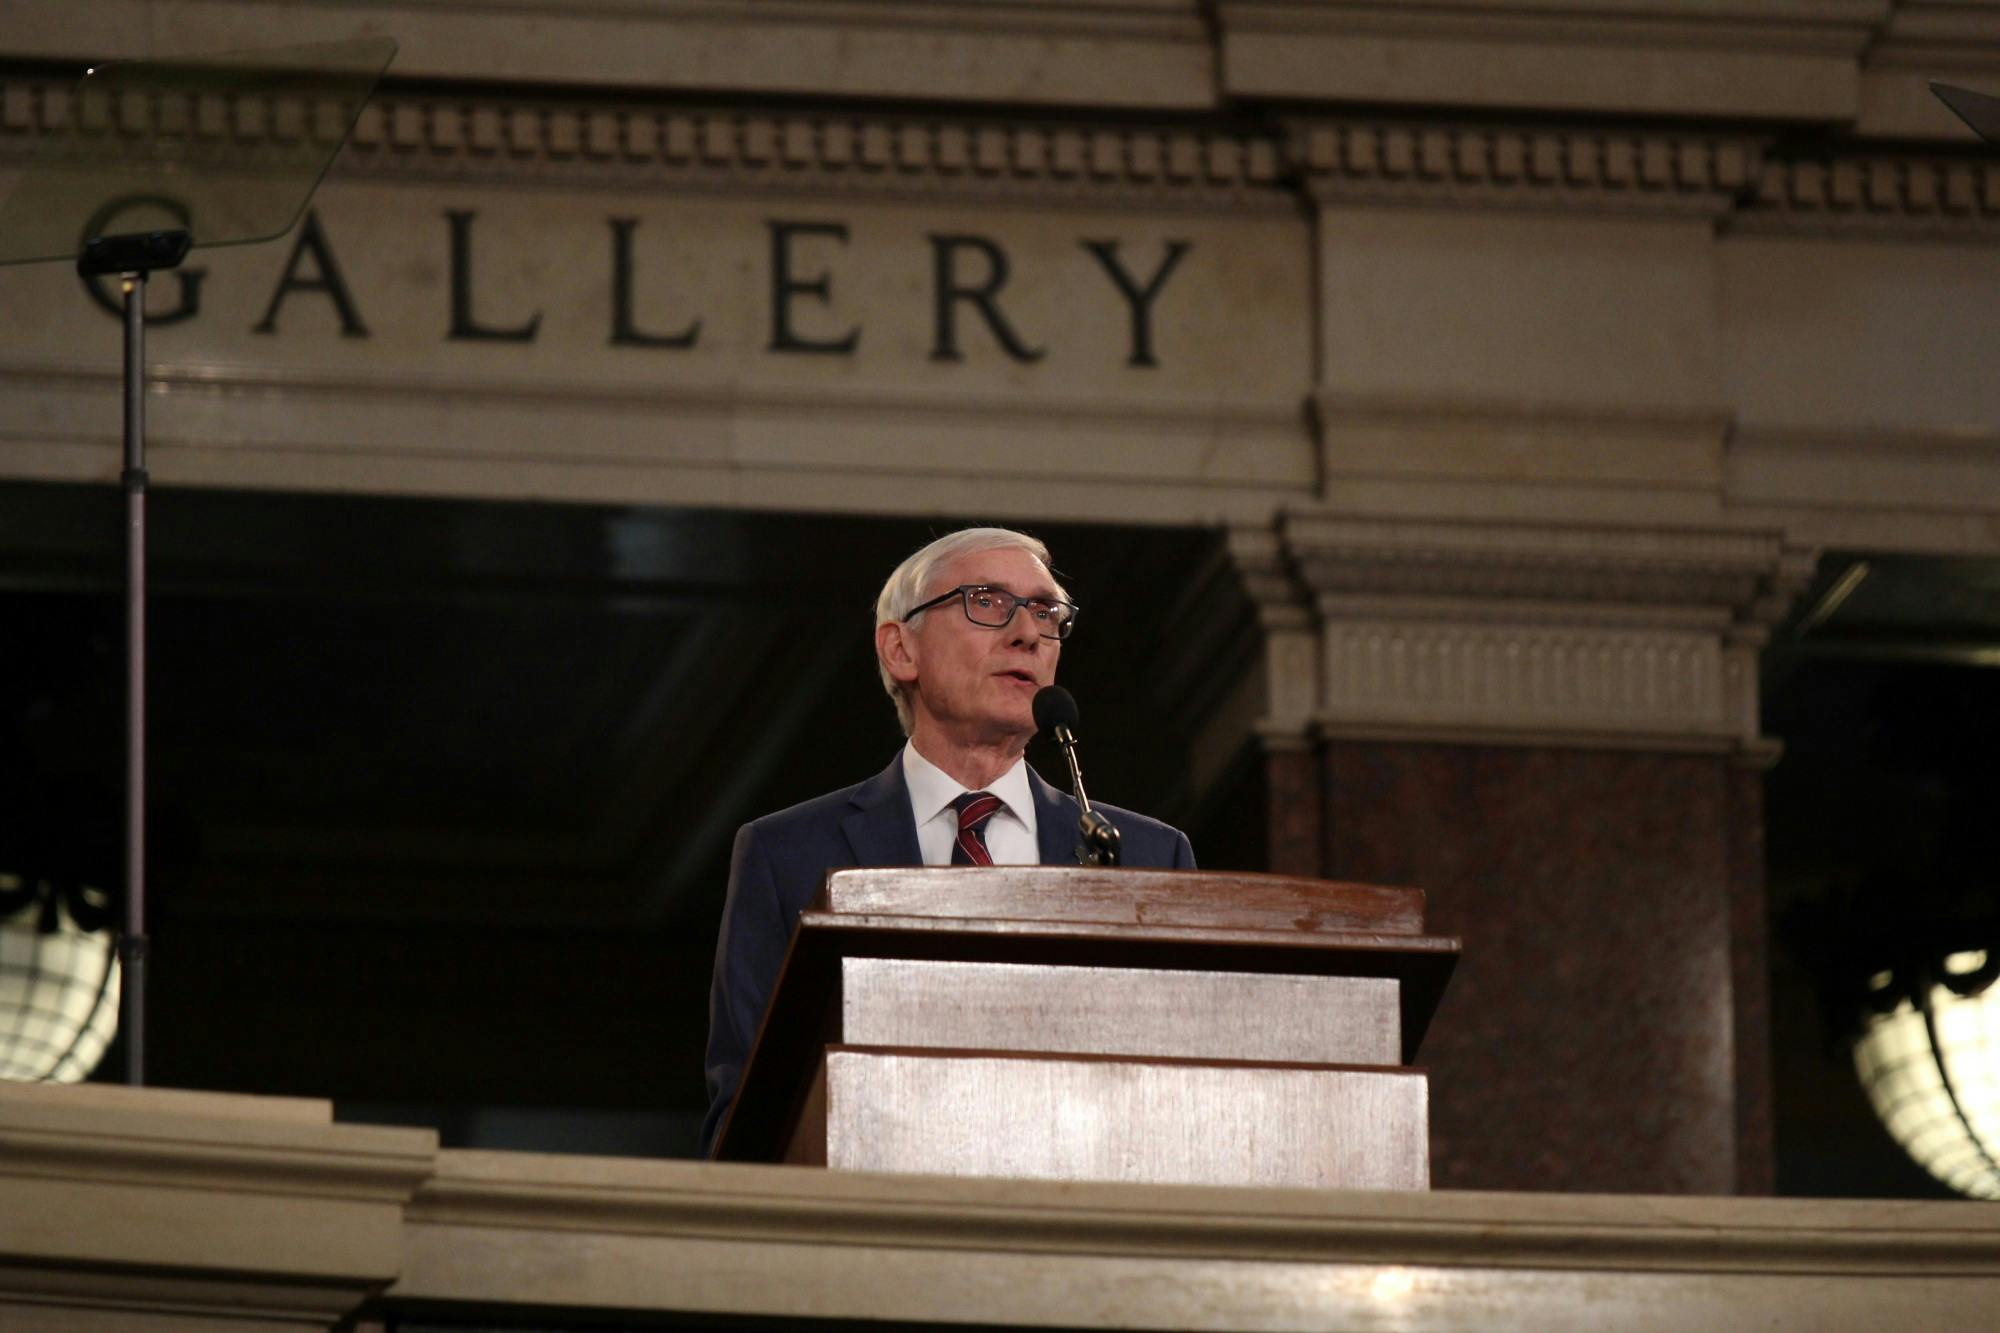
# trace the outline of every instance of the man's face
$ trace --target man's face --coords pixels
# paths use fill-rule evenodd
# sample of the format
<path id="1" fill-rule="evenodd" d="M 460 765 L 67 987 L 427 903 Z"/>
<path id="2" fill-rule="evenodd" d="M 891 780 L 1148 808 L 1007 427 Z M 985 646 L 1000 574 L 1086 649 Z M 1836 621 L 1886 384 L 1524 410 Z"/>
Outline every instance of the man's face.
<path id="1" fill-rule="evenodd" d="M 919 732 L 928 727 L 963 744 L 987 744 L 1017 739 L 1024 743 L 1036 732 L 1032 711 L 1033 695 L 1053 682 L 1061 644 L 1041 637 L 1027 611 L 1018 608 L 1005 628 L 976 626 L 965 616 L 962 601 L 954 599 L 924 612 L 915 625 L 901 627 L 915 679 L 911 700 Z M 961 585 L 989 585 L 1022 597 L 1056 598 L 1056 584 L 1045 565 L 1024 550 L 1005 548 L 963 555 L 940 569 L 919 602 Z"/>

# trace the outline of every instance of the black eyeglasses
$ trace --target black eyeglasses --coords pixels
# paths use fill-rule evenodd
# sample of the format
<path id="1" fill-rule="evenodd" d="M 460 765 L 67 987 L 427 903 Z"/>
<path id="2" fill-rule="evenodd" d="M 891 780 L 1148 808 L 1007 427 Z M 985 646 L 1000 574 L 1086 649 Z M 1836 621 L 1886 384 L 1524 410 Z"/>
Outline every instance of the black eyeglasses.
<path id="1" fill-rule="evenodd" d="M 1010 623 L 1017 609 L 1026 608 L 1040 636 L 1048 639 L 1063 640 L 1071 635 L 1079 608 L 1070 602 L 1037 597 L 1023 598 L 992 585 L 961 585 L 910 610 L 902 619 L 905 623 L 922 612 L 957 597 L 961 599 L 966 618 L 973 624 L 990 628 L 1004 628 Z"/>

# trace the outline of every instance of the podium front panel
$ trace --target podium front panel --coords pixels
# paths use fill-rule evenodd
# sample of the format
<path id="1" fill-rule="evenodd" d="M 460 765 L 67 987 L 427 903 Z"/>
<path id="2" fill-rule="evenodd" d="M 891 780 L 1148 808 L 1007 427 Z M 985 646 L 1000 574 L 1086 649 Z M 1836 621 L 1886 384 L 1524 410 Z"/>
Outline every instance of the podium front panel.
<path id="1" fill-rule="evenodd" d="M 1394 977 L 1342 977 L 852 957 L 842 960 L 841 1031 L 845 1045 L 971 1049 L 1227 1060 L 1394 1066 L 1400 1062 L 1400 983 Z"/>
<path id="2" fill-rule="evenodd" d="M 1427 1079 L 1421 1071 L 889 1050 L 834 1046 L 823 1065 L 826 1165 L 842 1169 L 951 1175 L 1275 1187 L 1419 1190 L 1429 1188 Z"/>

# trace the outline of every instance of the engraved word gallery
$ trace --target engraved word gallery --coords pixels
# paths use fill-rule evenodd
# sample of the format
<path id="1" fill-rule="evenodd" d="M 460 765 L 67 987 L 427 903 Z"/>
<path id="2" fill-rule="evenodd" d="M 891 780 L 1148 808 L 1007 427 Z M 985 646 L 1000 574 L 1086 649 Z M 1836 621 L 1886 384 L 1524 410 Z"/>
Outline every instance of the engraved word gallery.
<path id="1" fill-rule="evenodd" d="M 910 255 L 899 288 L 914 287 L 928 314 L 928 359 L 949 362 L 995 353 L 1020 364 L 1040 361 L 1065 330 L 1034 327 L 1010 306 L 1010 287 L 1016 282 L 1015 259 L 1001 239 L 969 231 L 923 231 L 923 250 Z M 856 238 L 848 221 L 767 218 L 763 220 L 762 347 L 770 353 L 833 356 L 853 355 L 868 335 L 865 317 L 843 299 L 843 261 Z M 531 273 L 545 262 L 510 250 L 488 238 L 475 208 L 442 209 L 433 235 L 398 237 L 397 247 L 410 252 L 432 246 L 443 258 L 447 299 L 434 316 L 439 337 L 457 342 L 534 343 L 541 337 L 551 292 L 536 290 Z M 609 305 L 600 336 L 613 347 L 691 350 L 700 345 L 715 315 L 688 306 L 671 273 L 642 273 L 643 223 L 634 216 L 604 218 L 600 268 Z M 288 253 L 251 327 L 256 334 L 278 334 L 313 302 L 329 311 L 344 338 L 371 338 L 382 319 L 377 312 L 385 295 L 354 275 L 336 228 L 310 210 L 290 239 Z M 1178 239 L 1134 245 L 1112 238 L 1084 236 L 1074 242 L 1101 281 L 1100 298 L 1118 309 L 1124 337 L 1115 352 L 1126 367 L 1157 368 L 1155 317 L 1194 243 Z M 200 318 L 209 271 L 198 254 L 188 267 L 161 278 L 149 321 L 162 329 Z M 118 314 L 117 299 L 108 282 L 89 284 L 93 300 L 109 314 Z M 502 266 L 513 270 L 503 292 L 489 276 Z"/>

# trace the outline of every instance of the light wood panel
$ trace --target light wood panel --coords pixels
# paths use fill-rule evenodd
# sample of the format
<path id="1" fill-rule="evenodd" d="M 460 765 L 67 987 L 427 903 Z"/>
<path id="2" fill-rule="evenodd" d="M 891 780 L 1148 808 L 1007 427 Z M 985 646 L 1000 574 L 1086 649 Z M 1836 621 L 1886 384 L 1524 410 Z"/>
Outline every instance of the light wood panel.
<path id="1" fill-rule="evenodd" d="M 1341 1189 L 1424 1189 L 1428 1186 L 1427 1083 L 1421 1071 L 970 1053 L 830 1047 L 825 1061 L 827 1163 L 835 1168 L 968 1176 Z"/>

